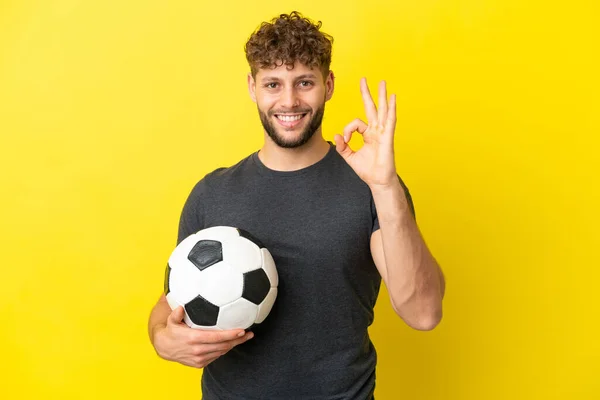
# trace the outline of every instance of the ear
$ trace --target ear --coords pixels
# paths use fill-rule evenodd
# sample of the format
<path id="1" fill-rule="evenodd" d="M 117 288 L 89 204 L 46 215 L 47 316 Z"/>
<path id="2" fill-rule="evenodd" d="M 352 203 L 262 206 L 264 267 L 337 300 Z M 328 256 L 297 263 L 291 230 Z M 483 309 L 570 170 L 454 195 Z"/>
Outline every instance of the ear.
<path id="1" fill-rule="evenodd" d="M 335 77 L 333 71 L 329 71 L 329 73 L 327 77 L 325 82 L 326 90 L 326 101 L 330 100 L 332 98 L 334 90 L 335 82 Z"/>
<path id="2" fill-rule="evenodd" d="M 252 101 L 256 103 L 256 96 L 255 89 L 256 87 L 254 78 L 253 78 L 251 73 L 249 73 L 247 78 L 248 84 L 248 90 Z"/>

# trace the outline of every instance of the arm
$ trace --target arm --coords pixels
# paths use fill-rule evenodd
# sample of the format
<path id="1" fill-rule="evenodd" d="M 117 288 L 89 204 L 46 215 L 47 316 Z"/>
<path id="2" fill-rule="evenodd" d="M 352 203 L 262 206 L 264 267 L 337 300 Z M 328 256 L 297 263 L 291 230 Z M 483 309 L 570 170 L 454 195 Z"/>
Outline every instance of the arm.
<path id="1" fill-rule="evenodd" d="M 167 320 L 172 311 L 166 300 L 164 292 L 152 309 L 151 312 L 148 323 L 148 332 L 151 342 L 154 346 L 154 335 L 157 329 L 166 327 Z"/>
<path id="2" fill-rule="evenodd" d="M 445 291 L 445 279 L 439 266 L 425 244 L 409 206 L 406 196 L 400 182 L 396 180 L 391 186 L 372 188 L 373 197 L 377 211 L 380 228 L 371 236 L 371 249 L 374 261 L 388 289 L 393 309 L 409 326 L 419 330 L 430 330 L 439 324 L 442 317 L 442 301 Z"/>
<path id="3" fill-rule="evenodd" d="M 370 188 L 377 211 L 380 228 L 371 235 L 371 250 L 374 261 L 388 289 L 394 310 L 407 324 L 416 329 L 425 330 L 433 329 L 442 318 L 442 300 L 445 289 L 443 274 L 422 238 L 396 171 L 394 152 L 394 139 L 396 124 L 396 97 L 393 93 L 388 100 L 385 80 L 379 83 L 379 109 L 375 104 L 369 90 L 366 79 L 362 78 L 360 87 L 368 123 L 357 118 L 344 128 L 343 135 L 335 135 L 336 148 L 349 165 Z M 364 144 L 358 151 L 352 150 L 348 144 L 354 131 L 362 134 Z"/>
<path id="4" fill-rule="evenodd" d="M 244 330 L 218 331 L 205 331 L 191 328 L 183 322 L 185 314 L 183 307 L 178 307 L 172 311 L 163 292 L 153 307 L 150 314 L 148 324 L 148 332 L 150 340 L 157 354 L 166 360 L 178 362 L 185 365 L 202 368 L 237 345 L 251 338 L 253 334 L 249 332 L 245 334 Z M 205 183 L 202 179 L 193 189 L 185 203 L 180 219 L 177 244 L 179 244 L 188 235 L 202 228 L 202 204 L 200 200 L 205 195 Z"/>

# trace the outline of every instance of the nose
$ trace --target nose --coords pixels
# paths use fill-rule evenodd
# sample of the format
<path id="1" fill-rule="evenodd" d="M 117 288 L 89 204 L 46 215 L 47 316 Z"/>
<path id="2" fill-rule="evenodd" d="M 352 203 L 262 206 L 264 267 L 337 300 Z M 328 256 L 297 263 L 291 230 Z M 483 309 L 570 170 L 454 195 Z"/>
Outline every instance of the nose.
<path id="1" fill-rule="evenodd" d="M 293 109 L 299 107 L 299 100 L 296 92 L 294 87 L 287 87 L 282 93 L 280 101 L 282 108 Z"/>

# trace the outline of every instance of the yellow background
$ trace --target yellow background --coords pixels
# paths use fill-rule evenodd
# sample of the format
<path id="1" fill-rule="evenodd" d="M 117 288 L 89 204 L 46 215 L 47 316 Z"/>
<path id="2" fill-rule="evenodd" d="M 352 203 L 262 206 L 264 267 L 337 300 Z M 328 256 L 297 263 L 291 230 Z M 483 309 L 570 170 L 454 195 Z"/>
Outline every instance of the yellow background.
<path id="1" fill-rule="evenodd" d="M 598 164 L 600 116 L 598 1 L 449 0 L 333 2 L 319 0 L 263 2 L 0 0 L 0 227 L 2 273 L 0 347 L 2 357 L 0 397 L 4 399 L 130 399 L 199 398 L 200 371 L 163 361 L 154 354 L 146 335 L 147 316 L 162 288 L 163 268 L 174 243 L 180 209 L 193 183 L 215 167 L 230 165 L 261 146 L 262 132 L 254 104 L 247 95 L 243 44 L 261 21 L 295 9 L 324 22 L 323 30 L 335 36 L 333 66 L 338 86 L 324 119 L 324 134 L 329 141 L 348 121 L 363 115 L 358 83 L 363 74 L 373 86 L 382 78 L 398 96 L 397 164 L 414 197 L 421 229 L 447 275 L 448 289 L 443 323 L 433 332 L 414 332 L 395 317 L 383 292 L 371 332 L 379 353 L 377 399 L 600 399 L 600 334 L 598 290 L 599 213 Z"/>

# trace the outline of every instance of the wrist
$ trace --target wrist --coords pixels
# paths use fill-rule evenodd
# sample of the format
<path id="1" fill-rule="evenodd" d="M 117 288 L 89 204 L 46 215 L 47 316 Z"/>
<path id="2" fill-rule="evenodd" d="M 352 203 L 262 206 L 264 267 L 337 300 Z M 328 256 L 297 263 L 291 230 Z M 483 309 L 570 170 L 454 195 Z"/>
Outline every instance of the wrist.
<path id="1" fill-rule="evenodd" d="M 375 184 L 369 185 L 373 197 L 384 196 L 400 192 L 403 194 L 403 189 L 398 179 L 396 178 L 387 183 L 383 184 Z"/>
<path id="2" fill-rule="evenodd" d="M 370 187 L 380 223 L 384 222 L 389 223 L 403 223 L 412 213 L 408 199 L 404 190 L 404 188 L 397 178 L 394 182 L 386 185 L 379 185 Z"/>

